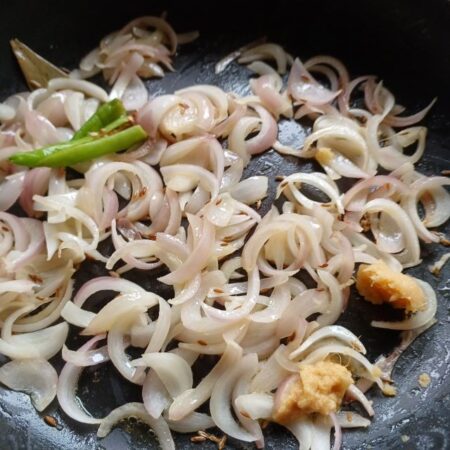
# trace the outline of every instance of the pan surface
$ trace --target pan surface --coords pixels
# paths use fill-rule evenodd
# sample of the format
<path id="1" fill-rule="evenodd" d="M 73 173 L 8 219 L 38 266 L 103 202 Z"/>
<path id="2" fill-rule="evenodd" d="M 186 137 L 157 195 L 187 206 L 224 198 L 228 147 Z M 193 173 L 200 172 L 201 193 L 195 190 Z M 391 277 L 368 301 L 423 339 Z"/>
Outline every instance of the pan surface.
<path id="1" fill-rule="evenodd" d="M 9 38 L 17 37 L 57 65 L 73 68 L 84 54 L 96 45 L 101 37 L 138 15 L 158 14 L 167 9 L 169 22 L 180 32 L 198 29 L 201 35 L 197 42 L 181 47 L 175 62 L 176 72 L 167 74 L 164 79 L 147 81 L 149 91 L 156 95 L 196 83 L 210 83 L 241 94 L 247 91 L 249 71 L 234 64 L 219 75 L 214 75 L 214 64 L 231 50 L 262 36 L 279 43 L 303 59 L 315 54 L 329 54 L 341 58 L 353 75 L 369 73 L 379 75 L 409 110 L 416 110 L 437 94 L 440 100 L 426 121 L 429 131 L 426 155 L 418 167 L 421 172 L 431 175 L 450 168 L 450 96 L 446 88 L 450 75 L 450 5 L 446 0 L 410 1 L 349 1 L 291 2 L 279 0 L 271 6 L 262 2 L 134 2 L 117 7 L 113 2 L 78 1 L 71 5 L 58 1 L 28 1 L 9 2 L 2 6 L 0 24 L 0 99 L 25 87 L 8 48 Z M 368 430 L 344 432 L 344 449 L 450 449 L 450 330 L 449 321 L 450 291 L 449 270 L 444 270 L 437 279 L 426 268 L 447 250 L 440 246 L 423 246 L 423 263 L 409 272 L 430 283 L 437 291 L 439 306 L 437 315 L 438 323 L 416 341 L 400 359 L 393 373 L 398 393 L 396 397 L 386 399 L 377 391 L 370 394 L 377 415 Z M 41 415 L 34 411 L 27 396 L 0 388 L 0 449 L 106 449 L 110 450 L 158 448 L 158 443 L 145 426 L 129 423 L 123 424 L 102 440 L 96 439 L 94 428 L 77 424 L 62 413 L 55 402 Z M 113 368 L 107 366 L 85 370 L 78 392 L 91 414 L 99 417 L 106 414 L 113 408 L 128 401 L 139 401 L 140 390 L 123 381 Z M 372 360 L 382 353 L 388 353 L 398 342 L 398 333 L 369 328 L 370 318 L 377 310 L 352 294 L 349 307 L 340 322 L 362 338 Z M 270 195 L 262 207 L 264 213 L 273 200 L 275 190 L 274 175 L 317 170 L 311 162 L 281 156 L 272 150 L 252 160 L 246 175 L 263 174 L 270 177 Z M 285 430 L 274 426 L 266 429 L 266 449 L 297 449 L 296 440 Z M 280 126 L 280 140 L 300 146 L 308 128 L 283 122 Z M 86 280 L 104 273 L 100 265 L 84 263 L 77 279 L 76 288 Z M 148 289 L 164 295 L 164 289 L 150 280 L 147 274 L 137 272 L 128 277 Z M 176 435 L 178 449 L 198 449 L 200 444 L 190 443 L 190 436 Z M 426 389 L 419 387 L 418 376 L 425 372 L 431 376 L 431 385 Z M 54 416 L 60 425 L 56 428 L 49 427 L 43 420 L 44 415 Z M 229 439 L 227 449 L 243 449 L 252 447 Z M 70 348 L 77 348 L 81 341 L 74 334 L 69 342 Z M 217 448 L 213 443 L 201 443 L 201 448 Z M 56 358 L 55 365 L 59 370 L 63 363 Z M 450 233 L 448 225 L 442 231 Z"/>

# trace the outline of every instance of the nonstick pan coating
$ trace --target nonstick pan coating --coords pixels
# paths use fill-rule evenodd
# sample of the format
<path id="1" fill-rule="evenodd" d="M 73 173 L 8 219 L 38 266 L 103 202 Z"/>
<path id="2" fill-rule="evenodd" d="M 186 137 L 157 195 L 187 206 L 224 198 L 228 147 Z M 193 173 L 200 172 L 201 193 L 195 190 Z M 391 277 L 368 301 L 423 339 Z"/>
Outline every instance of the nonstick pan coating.
<path id="1" fill-rule="evenodd" d="M 8 47 L 9 38 L 17 37 L 58 65 L 73 68 L 84 54 L 96 45 L 101 37 L 138 15 L 159 14 L 166 9 L 170 21 L 177 31 L 200 30 L 201 36 L 197 42 L 181 47 L 175 61 L 176 72 L 167 74 L 163 80 L 151 80 L 147 83 L 150 93 L 158 94 L 196 83 L 216 84 L 225 89 L 245 93 L 249 72 L 234 64 L 217 77 L 213 71 L 215 62 L 234 48 L 263 36 L 284 45 L 290 52 L 303 58 L 316 54 L 330 54 L 342 59 L 353 75 L 369 73 L 378 74 L 408 108 L 415 111 L 437 95 L 440 99 L 426 121 L 429 131 L 426 154 L 418 170 L 431 175 L 450 168 L 450 96 L 447 92 L 450 75 L 450 4 L 445 0 L 411 1 L 299 1 L 255 2 L 137 1 L 120 3 L 97 1 L 16 1 L 2 4 L 0 12 L 0 99 L 25 87 Z M 448 268 L 437 279 L 426 268 L 447 250 L 434 245 L 423 247 L 423 264 L 409 272 L 430 283 L 437 291 L 439 305 L 436 325 L 412 345 L 397 364 L 394 374 L 398 395 L 393 398 L 385 398 L 377 391 L 370 394 L 376 413 L 373 424 L 365 431 L 345 431 L 344 449 L 450 449 L 450 329 L 449 325 L 450 285 Z M 0 449 L 60 450 L 95 449 L 122 450 L 127 448 L 142 449 L 159 448 L 154 436 L 143 425 L 127 423 L 117 428 L 105 439 L 97 440 L 94 428 L 74 423 L 58 407 L 56 401 L 41 415 L 34 411 L 27 396 L 0 388 Z M 79 394 L 92 414 L 100 416 L 126 401 L 139 401 L 139 389 L 124 382 L 114 369 L 107 365 L 99 369 L 85 370 L 80 386 Z M 391 350 L 398 341 L 398 333 L 372 329 L 368 325 L 374 309 L 353 294 L 349 307 L 340 322 L 362 337 L 372 359 Z M 252 160 L 246 175 L 265 174 L 271 178 L 270 195 L 262 208 L 267 208 L 274 197 L 274 175 L 315 169 L 311 162 L 281 156 L 271 151 Z M 284 429 L 270 425 L 266 430 L 266 449 L 296 449 L 296 440 Z M 305 130 L 296 126 L 281 124 L 281 139 L 300 145 Z M 174 438 L 179 449 L 217 448 L 213 443 L 193 444 L 188 436 L 178 435 Z M 101 266 L 90 263 L 83 265 L 77 284 L 104 273 Z M 131 277 L 148 289 L 158 289 L 147 274 L 139 273 Z M 429 373 L 432 381 L 427 390 L 419 387 L 418 378 L 422 372 Z M 54 429 L 44 423 L 43 416 L 47 414 L 56 417 L 60 426 Z M 230 440 L 227 449 L 254 448 L 250 445 Z M 73 349 L 79 345 L 77 337 L 73 335 L 69 343 Z M 63 362 L 56 360 L 55 365 L 59 369 Z"/>

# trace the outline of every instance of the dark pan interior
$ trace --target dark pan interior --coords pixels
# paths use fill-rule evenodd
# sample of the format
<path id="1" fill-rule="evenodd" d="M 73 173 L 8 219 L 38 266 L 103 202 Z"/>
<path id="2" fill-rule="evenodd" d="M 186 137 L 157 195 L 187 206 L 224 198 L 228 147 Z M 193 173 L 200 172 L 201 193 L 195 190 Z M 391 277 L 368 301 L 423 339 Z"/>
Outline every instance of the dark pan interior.
<path id="1" fill-rule="evenodd" d="M 425 122 L 429 129 L 427 151 L 418 169 L 429 175 L 450 168 L 450 96 L 448 90 L 450 75 L 450 3 L 445 0 L 416 1 L 412 0 L 344 1 L 279 1 L 269 4 L 258 2 L 135 1 L 122 3 L 118 6 L 102 0 L 77 2 L 16 0 L 2 4 L 0 34 L 0 99 L 25 88 L 8 46 L 9 38 L 17 37 L 58 65 L 70 68 L 107 33 L 116 29 L 135 16 L 168 11 L 168 18 L 178 32 L 199 29 L 201 36 L 197 42 L 181 47 L 175 62 L 176 72 L 168 74 L 164 79 L 148 81 L 149 92 L 158 94 L 196 83 L 217 84 L 225 89 L 243 93 L 247 87 L 248 72 L 235 64 L 217 77 L 213 72 L 215 62 L 231 50 L 262 36 L 278 42 L 303 59 L 315 54 L 327 53 L 342 59 L 353 75 L 371 73 L 379 75 L 409 110 L 417 110 L 437 95 L 440 99 Z M 426 246 L 423 250 L 423 264 L 410 272 L 431 283 L 439 295 L 438 324 L 418 339 L 402 357 L 393 373 L 399 395 L 387 399 L 377 392 L 370 393 L 377 414 L 370 428 L 364 431 L 347 431 L 344 436 L 344 449 L 450 449 L 450 335 L 448 314 L 450 285 L 448 268 L 436 279 L 426 267 L 446 251 L 442 246 Z M 97 440 L 94 429 L 76 423 L 65 416 L 54 402 L 42 416 L 36 413 L 25 395 L 0 389 L 0 449 L 108 449 L 113 450 L 158 448 L 158 444 L 146 428 L 138 424 L 124 424 L 102 440 Z M 139 389 L 124 383 L 114 369 L 106 366 L 96 370 L 86 370 L 78 393 L 94 416 L 107 414 L 110 409 L 127 401 L 139 400 Z M 371 329 L 369 323 L 374 310 L 353 295 L 341 322 L 363 338 L 372 358 L 391 350 L 398 341 L 398 333 Z M 274 195 L 274 175 L 314 169 L 310 162 L 280 156 L 272 150 L 252 161 L 247 174 L 265 174 L 271 177 L 270 197 L 262 207 L 266 209 Z M 276 427 L 267 427 L 267 449 L 295 449 L 297 443 L 288 432 Z M 301 144 L 301 128 L 282 124 L 280 137 L 287 143 Z M 101 267 L 91 263 L 84 264 L 77 284 L 103 273 Z M 192 444 L 189 436 L 176 436 L 177 449 L 216 448 L 214 444 Z M 148 289 L 161 289 L 151 283 L 147 274 L 139 273 L 130 277 Z M 432 377 L 431 385 L 426 389 L 419 388 L 418 377 L 424 371 Z M 56 417 L 61 427 L 51 429 L 42 419 L 45 413 Z M 230 440 L 227 449 L 253 448 Z M 80 343 L 74 334 L 69 344 L 75 349 Z M 61 360 L 54 363 L 61 368 Z"/>

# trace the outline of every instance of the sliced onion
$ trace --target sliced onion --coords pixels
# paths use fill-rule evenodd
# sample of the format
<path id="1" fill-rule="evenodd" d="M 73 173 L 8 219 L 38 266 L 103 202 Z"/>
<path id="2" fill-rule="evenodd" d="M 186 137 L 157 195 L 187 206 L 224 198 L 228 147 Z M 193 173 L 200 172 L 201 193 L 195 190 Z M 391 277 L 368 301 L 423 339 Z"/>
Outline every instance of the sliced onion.
<path id="1" fill-rule="evenodd" d="M 277 138 L 278 130 L 276 122 L 266 109 L 254 103 L 252 106 L 260 117 L 261 123 L 260 129 L 257 135 L 247 140 L 245 144 L 247 152 L 251 155 L 258 154 L 270 148 L 275 142 Z"/>
<path id="2" fill-rule="evenodd" d="M 95 418 L 88 414 L 84 408 L 78 402 L 76 396 L 77 384 L 82 371 L 84 367 L 79 367 L 70 363 L 66 363 L 61 372 L 60 375 L 57 388 L 57 397 L 60 406 L 67 415 L 78 422 L 89 424 L 100 424 L 103 420 Z M 99 340 L 104 339 L 105 335 L 99 335 L 94 337 L 84 344 L 78 351 L 81 353 L 91 350 Z"/>
<path id="3" fill-rule="evenodd" d="M 176 421 L 167 420 L 168 425 L 171 430 L 179 433 L 195 433 L 201 430 L 205 430 L 213 427 L 217 425 L 215 423 L 209 415 L 203 413 L 193 412 L 184 418 L 180 420 Z"/>
<path id="4" fill-rule="evenodd" d="M 0 211 L 5 211 L 9 209 L 17 200 L 21 194 L 23 189 L 27 174 L 24 172 L 20 172 L 15 174 L 7 176 L 5 179 L 0 185 Z"/>
<path id="5" fill-rule="evenodd" d="M 179 420 L 185 417 L 196 409 L 208 399 L 218 379 L 240 359 L 242 354 L 242 349 L 235 343 L 229 341 L 225 351 L 219 361 L 209 373 L 194 389 L 190 389 L 177 396 L 169 409 L 169 420 Z"/>
<path id="6" fill-rule="evenodd" d="M 6 122 L 11 120 L 15 117 L 16 113 L 16 111 L 12 107 L 7 104 L 3 103 L 0 103 L 0 122 Z"/>
<path id="7" fill-rule="evenodd" d="M 67 323 L 64 322 L 41 330 L 28 333 L 14 335 L 7 341 L 0 338 L 0 353 L 14 359 L 37 358 L 49 359 L 59 352 L 65 342 L 69 330 Z"/>
<path id="8" fill-rule="evenodd" d="M 74 365 L 78 367 L 85 367 L 99 364 L 110 360 L 108 353 L 107 345 L 96 349 L 90 350 L 83 352 L 70 350 L 64 345 L 62 349 L 62 357 L 65 361 Z"/>
<path id="9" fill-rule="evenodd" d="M 71 90 L 80 91 L 90 96 L 98 99 L 103 102 L 108 102 L 108 96 L 105 90 L 90 82 L 83 80 L 79 80 L 67 78 L 54 78 L 49 81 L 48 85 L 48 89 L 53 91 L 57 91 L 66 89 Z"/>
<path id="10" fill-rule="evenodd" d="M 148 413 L 155 419 L 159 418 L 165 409 L 169 407 L 172 401 L 172 398 L 159 377 L 156 372 L 151 370 L 147 374 L 143 386 L 142 395 L 145 408 Z"/>
<path id="11" fill-rule="evenodd" d="M 126 348 L 129 346 L 125 339 L 126 329 L 135 318 L 132 314 L 131 316 L 124 315 L 123 320 L 113 325 L 109 331 L 107 343 L 108 354 L 114 366 L 124 378 L 133 383 L 140 385 L 144 384 L 145 374 L 143 368 L 137 368 L 133 366 L 129 356 L 126 352 Z"/>
<path id="12" fill-rule="evenodd" d="M 420 256 L 420 248 L 417 234 L 409 217 L 402 208 L 391 200 L 383 199 L 374 199 L 367 203 L 362 210 L 363 213 L 377 213 L 382 212 L 390 216 L 397 226 L 405 241 L 405 249 L 399 254 L 394 255 L 403 265 L 403 267 L 410 267 L 416 265 L 421 261 Z"/>
<path id="13" fill-rule="evenodd" d="M 283 425 L 294 435 L 297 440 L 299 444 L 299 448 L 303 448 L 307 449 L 312 448 L 312 444 L 316 441 L 313 440 L 315 436 L 313 438 L 314 428 L 310 418 L 304 418 L 298 419 L 288 424 Z M 322 447 L 321 450 L 325 450 L 325 447 Z M 329 444 L 327 448 L 330 448 Z"/>
<path id="14" fill-rule="evenodd" d="M 153 430 L 158 440 L 160 445 L 163 450 L 175 450 L 175 445 L 168 426 L 165 420 L 161 417 L 157 419 L 152 418 L 145 410 L 143 403 L 127 403 L 115 409 L 107 416 L 101 420 L 99 428 L 96 435 L 101 438 L 107 436 L 115 425 L 122 420 L 132 417 L 136 418 L 145 423 Z"/>
<path id="15" fill-rule="evenodd" d="M 427 107 L 416 113 L 410 116 L 400 116 L 402 117 L 396 115 L 390 114 L 384 119 L 384 123 L 391 126 L 396 127 L 406 127 L 414 124 L 421 121 L 425 117 L 429 111 L 433 106 L 437 100 L 437 98 L 434 98 Z"/>
<path id="16" fill-rule="evenodd" d="M 359 339 L 351 332 L 342 326 L 336 325 L 330 325 L 322 328 L 315 332 L 305 340 L 299 348 L 292 352 L 289 356 L 290 359 L 294 359 L 300 355 L 317 342 L 323 339 L 327 339 L 332 338 L 337 339 L 364 354 L 366 354 L 366 349 Z"/>
<path id="17" fill-rule="evenodd" d="M 321 85 L 312 77 L 298 58 L 296 58 L 292 66 L 288 81 L 288 88 L 291 95 L 297 100 L 303 102 L 307 102 L 316 105 L 321 105 L 329 103 L 335 99 L 339 94 L 339 92 L 333 92 Z"/>
<path id="18" fill-rule="evenodd" d="M 277 69 L 278 73 L 283 74 L 286 72 L 287 64 L 292 62 L 291 58 L 280 45 L 272 43 L 264 43 L 259 45 L 253 45 L 249 48 L 242 52 L 242 53 L 237 61 L 242 64 L 257 60 L 274 60 L 277 65 Z"/>
<path id="19" fill-rule="evenodd" d="M 14 390 L 24 392 L 30 395 L 33 405 L 38 411 L 42 411 L 52 402 L 56 395 L 56 390 L 58 379 L 57 373 L 51 364 L 44 359 L 27 359 L 11 361 L 3 365 L 0 369 L 0 382 Z"/>
<path id="20" fill-rule="evenodd" d="M 240 182 L 236 185 L 232 187 L 229 191 L 233 198 L 239 201 L 248 205 L 251 205 L 264 198 L 267 196 L 268 188 L 268 178 L 264 176 L 254 176 L 246 179 Z"/>
<path id="21" fill-rule="evenodd" d="M 140 359 L 133 361 L 134 366 L 145 366 L 149 367 L 156 372 L 157 376 L 161 380 L 165 387 L 172 397 L 175 397 L 192 388 L 193 383 L 192 372 L 190 366 L 184 359 L 177 355 L 172 353 L 144 353 Z"/>
<path id="22" fill-rule="evenodd" d="M 69 323 L 82 328 L 86 328 L 89 324 L 95 317 L 94 313 L 84 310 L 70 301 L 68 301 L 64 306 L 61 312 L 61 317 Z"/>
<path id="23" fill-rule="evenodd" d="M 335 434 L 334 439 L 333 450 L 338 450 L 341 448 L 342 442 L 342 432 L 340 424 L 336 417 L 335 413 L 330 413 L 330 417 L 332 421 L 333 425 L 335 429 Z"/>
<path id="24" fill-rule="evenodd" d="M 199 272 L 205 265 L 209 258 L 213 240 L 214 238 L 214 228 L 210 222 L 203 219 L 201 236 L 196 246 L 183 264 L 178 269 L 163 277 L 159 278 L 159 281 L 168 284 L 172 284 L 185 282 L 193 278 L 197 272 Z"/>
<path id="25" fill-rule="evenodd" d="M 35 215 L 32 198 L 35 194 L 40 195 L 44 195 L 47 190 L 51 172 L 50 168 L 43 167 L 41 168 L 35 168 L 28 171 L 25 175 L 22 192 L 21 192 L 19 201 L 21 206 L 30 217 Z"/>
<path id="26" fill-rule="evenodd" d="M 240 412 L 253 420 L 264 419 L 270 419 L 272 415 L 274 404 L 273 396 L 269 394 L 261 393 L 252 393 L 250 394 L 242 395 L 236 398 L 235 402 L 236 408 L 238 408 Z"/>
<path id="27" fill-rule="evenodd" d="M 374 411 L 371 403 L 366 397 L 356 386 L 352 384 L 348 388 L 346 393 L 351 399 L 359 401 L 369 415 L 369 416 L 373 416 L 375 413 Z"/>
<path id="28" fill-rule="evenodd" d="M 232 416 L 230 407 L 232 390 L 235 384 L 242 375 L 244 373 L 248 371 L 248 368 L 255 364 L 258 357 L 254 354 L 248 354 L 241 359 L 232 369 L 223 374 L 216 384 L 211 394 L 210 405 L 211 416 L 217 426 L 227 434 L 242 441 L 249 442 L 256 440 L 256 437 L 251 435 L 249 432 L 243 429 L 237 424 Z"/>
<path id="29" fill-rule="evenodd" d="M 147 293 L 145 294 L 123 294 L 106 304 L 83 331 L 82 334 L 89 335 L 98 334 L 109 330 L 119 319 L 123 319 L 125 315 L 135 315 L 141 312 L 146 312 L 148 308 L 154 306 L 158 301 L 158 296 L 151 293 Z"/>
<path id="30" fill-rule="evenodd" d="M 429 178 L 420 178 L 410 185 L 410 189 L 404 196 L 402 200 L 402 205 L 406 210 L 414 225 L 420 238 L 427 242 L 439 242 L 439 237 L 426 228 L 442 225 L 450 216 L 450 196 L 442 186 L 450 185 L 450 181 L 444 177 L 431 177 Z M 432 208 L 425 208 L 426 214 L 423 220 L 420 219 L 417 209 L 417 204 L 425 194 L 431 195 L 433 202 Z"/>

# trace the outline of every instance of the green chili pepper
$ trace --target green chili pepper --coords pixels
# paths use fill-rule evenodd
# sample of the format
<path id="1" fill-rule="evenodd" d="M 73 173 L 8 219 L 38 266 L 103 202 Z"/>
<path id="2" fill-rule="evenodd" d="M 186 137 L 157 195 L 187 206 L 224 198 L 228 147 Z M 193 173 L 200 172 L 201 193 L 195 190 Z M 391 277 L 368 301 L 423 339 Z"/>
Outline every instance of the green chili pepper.
<path id="1" fill-rule="evenodd" d="M 74 145 L 74 142 L 69 141 L 42 148 L 29 152 L 20 152 L 13 155 L 9 158 L 10 161 L 17 165 L 32 167 L 37 166 L 40 161 L 47 156 L 52 154 L 63 149 Z M 77 141 L 79 143 L 89 142 L 93 140 L 93 137 L 88 136 Z"/>
<path id="2" fill-rule="evenodd" d="M 71 166 L 78 163 L 91 160 L 105 155 L 118 152 L 127 149 L 133 145 L 145 140 L 148 136 L 141 126 L 136 125 L 121 131 L 95 139 L 87 141 L 78 140 L 70 143 L 72 145 L 65 145 L 56 151 L 44 157 L 33 165 L 35 166 L 56 167 L 62 167 Z"/>
<path id="3" fill-rule="evenodd" d="M 10 161 L 17 165 L 32 167 L 37 167 L 44 158 L 62 150 L 66 148 L 71 147 L 76 143 L 77 145 L 93 141 L 101 137 L 101 133 L 109 133 L 117 128 L 123 127 L 125 125 L 131 126 L 133 123 L 129 116 L 123 115 L 112 122 L 97 132 L 92 132 L 88 135 L 73 142 L 73 140 L 34 150 L 30 152 L 20 152 L 15 154 L 10 157 Z"/>
<path id="4" fill-rule="evenodd" d="M 72 137 L 72 142 L 86 136 L 90 133 L 98 131 L 120 117 L 126 114 L 125 108 L 120 100 L 115 99 L 100 106 L 97 110 L 82 126 Z"/>

